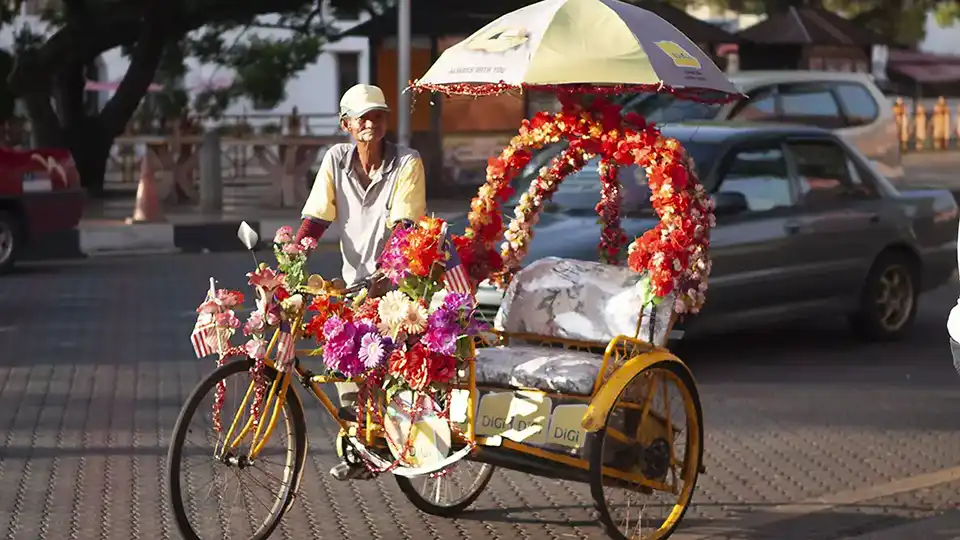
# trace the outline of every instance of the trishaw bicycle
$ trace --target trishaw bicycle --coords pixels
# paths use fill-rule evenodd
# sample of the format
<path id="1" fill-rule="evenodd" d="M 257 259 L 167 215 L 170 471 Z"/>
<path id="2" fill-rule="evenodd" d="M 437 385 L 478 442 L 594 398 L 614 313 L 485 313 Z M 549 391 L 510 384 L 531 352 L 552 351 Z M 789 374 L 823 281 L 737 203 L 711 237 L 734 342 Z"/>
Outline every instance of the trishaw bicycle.
<path id="1" fill-rule="evenodd" d="M 168 457 L 169 487 L 177 523 L 184 538 L 195 539 L 219 536 L 223 527 L 242 538 L 268 538 L 295 500 L 307 459 L 307 423 L 298 385 L 314 395 L 338 426 L 337 452 L 370 464 L 374 473 L 393 473 L 403 493 L 419 509 L 430 514 L 451 518 L 467 508 L 482 494 L 496 467 L 589 484 L 600 520 L 613 538 L 664 538 L 672 532 L 688 507 L 702 463 L 703 442 L 702 415 L 694 381 L 687 367 L 667 350 L 632 336 L 618 335 L 607 343 L 492 330 L 493 338 L 481 337 L 464 376 L 450 386 L 462 395 L 462 408 L 446 417 L 462 429 L 449 431 L 447 453 L 432 460 L 393 461 L 387 429 L 371 415 L 359 422 L 348 420 L 322 389 L 324 384 L 342 382 L 345 378 L 313 373 L 307 365 L 314 350 L 299 350 L 290 367 L 278 370 L 273 356 L 283 333 L 277 328 L 271 340 L 264 369 L 266 393 L 262 408 L 263 422 L 256 423 L 249 411 L 258 384 L 247 376 L 255 362 L 250 359 L 227 362 L 198 384 L 185 404 L 174 429 Z M 270 498 L 253 495 L 238 503 L 257 515 L 252 526 L 212 513 L 213 528 L 199 531 L 197 501 L 190 500 L 183 460 L 192 452 L 185 442 L 203 400 L 214 396 L 219 382 L 237 379 L 241 386 L 228 393 L 241 403 L 225 415 L 221 432 L 203 459 L 238 476 L 250 472 L 253 483 L 263 487 L 272 479 L 280 484 Z M 499 360 L 484 355 L 484 351 L 556 358 L 556 362 L 591 361 L 598 368 L 591 389 L 568 388 L 564 392 L 497 383 L 502 370 L 477 367 L 478 362 Z M 667 513 L 660 519 L 617 518 L 621 510 L 607 491 L 613 487 L 641 497 L 659 492 L 673 496 L 673 503 L 654 509 Z M 597 271 L 604 282 L 621 270 L 603 265 L 556 259 L 535 262 L 527 273 L 582 270 Z M 348 296 L 356 291 L 339 289 L 313 275 L 298 293 Z M 268 443 L 277 438 L 287 440 L 278 450 L 268 449 Z M 455 477 L 471 461 L 475 465 L 465 478 Z M 672 408 L 667 395 L 680 399 L 679 411 Z M 670 328 L 653 331 L 663 340 Z M 296 315 L 302 321 L 308 302 Z M 220 490 L 219 485 L 196 487 Z"/>
<path id="2" fill-rule="evenodd" d="M 677 99 L 728 101 L 738 91 L 695 44 L 654 14 L 616 0 L 545 0 L 503 16 L 442 54 L 414 90 L 480 96 L 520 89 L 557 94 L 563 109 L 527 119 L 501 155 L 489 162 L 486 181 L 471 204 L 466 234 L 449 238 L 442 221 L 427 217 L 391 237 L 381 268 L 399 287 L 377 300 L 305 273 L 300 246 L 290 246 L 290 231 L 279 231 L 273 243 L 280 273 L 261 265 L 249 278 L 258 291 L 257 307 L 244 325 L 235 316 L 242 294 L 211 287 L 193 334 L 198 356 L 217 353 L 221 365 L 194 389 L 177 420 L 168 455 L 169 490 L 178 529 L 189 540 L 212 537 L 267 538 L 294 502 L 307 463 L 307 425 L 297 385 L 311 391 L 335 421 L 337 454 L 378 474 L 393 474 L 406 497 L 424 513 L 450 517 L 464 511 L 481 495 L 496 467 L 588 484 L 600 522 L 613 540 L 664 540 L 675 531 L 690 503 L 702 466 L 704 435 L 699 397 L 691 370 L 665 347 L 677 317 L 696 313 L 704 303 L 710 269 L 709 234 L 714 222 L 711 200 L 680 144 L 603 97 L 634 92 L 669 92 Z M 600 263 L 546 257 L 522 266 L 541 210 L 564 177 L 599 157 Z M 182 462 L 194 457 L 237 478 L 250 471 L 267 495 L 233 500 L 256 518 L 246 524 L 224 511 L 199 509 L 204 495 L 224 495 L 201 474 L 189 474 Z M 646 172 L 650 206 L 661 221 L 629 244 L 620 224 L 621 196 L 618 168 L 633 164 Z M 512 195 L 511 180 L 530 162 L 532 151 L 563 141 L 566 145 L 523 193 L 508 226 L 499 207 Z M 471 288 L 488 278 L 506 291 L 492 329 L 481 329 L 475 320 L 475 299 L 451 273 L 465 270 Z M 333 404 L 320 386 L 348 380 L 359 383 L 361 391 L 353 418 Z M 212 398 L 212 439 L 197 453 L 185 443 L 205 398 Z M 295 342 L 308 332 L 320 348 L 296 351 Z M 228 341 L 242 327 L 249 341 L 241 348 Z M 241 404 L 219 418 L 228 395 Z M 595 39 L 598 27 L 611 31 L 607 43 Z M 240 235 L 252 250 L 257 238 L 248 230 Z M 225 379 L 238 380 L 239 389 L 228 391 Z M 419 235 L 417 242 L 400 240 L 404 234 Z M 267 445 L 285 439 L 274 452 Z"/>

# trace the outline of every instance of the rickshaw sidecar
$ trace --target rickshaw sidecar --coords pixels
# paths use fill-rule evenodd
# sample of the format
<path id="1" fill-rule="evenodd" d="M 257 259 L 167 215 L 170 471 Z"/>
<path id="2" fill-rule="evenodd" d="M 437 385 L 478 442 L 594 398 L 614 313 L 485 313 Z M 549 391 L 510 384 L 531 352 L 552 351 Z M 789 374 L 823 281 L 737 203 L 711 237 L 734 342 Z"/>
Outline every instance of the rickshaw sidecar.
<path id="1" fill-rule="evenodd" d="M 664 348 L 673 324 L 673 296 L 668 296 L 658 305 L 645 304 L 636 284 L 641 276 L 628 269 L 599 263 L 547 257 L 534 262 L 516 274 L 506 292 L 494 324 L 497 339 L 476 349 L 474 432 L 481 447 L 473 459 L 541 475 L 589 482 L 603 521 L 611 534 L 619 528 L 605 490 L 613 485 L 635 494 L 669 493 L 676 501 L 665 506 L 669 516 L 653 524 L 653 529 L 670 534 L 689 503 L 702 462 L 702 429 L 700 405 L 693 378 L 686 366 Z M 679 410 L 670 410 L 668 386 L 681 403 Z"/>

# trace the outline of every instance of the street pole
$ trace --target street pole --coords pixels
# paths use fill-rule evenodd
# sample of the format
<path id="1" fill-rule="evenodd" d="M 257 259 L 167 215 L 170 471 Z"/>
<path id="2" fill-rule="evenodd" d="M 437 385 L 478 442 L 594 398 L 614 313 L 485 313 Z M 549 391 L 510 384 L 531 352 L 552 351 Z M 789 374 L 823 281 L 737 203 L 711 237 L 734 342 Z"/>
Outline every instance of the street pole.
<path id="1" fill-rule="evenodd" d="M 398 69 L 397 141 L 399 145 L 409 146 L 411 127 L 411 115 L 410 94 L 404 91 L 409 83 L 411 67 L 410 57 L 411 53 L 411 0 L 398 0 L 398 9 L 397 47 Z"/>

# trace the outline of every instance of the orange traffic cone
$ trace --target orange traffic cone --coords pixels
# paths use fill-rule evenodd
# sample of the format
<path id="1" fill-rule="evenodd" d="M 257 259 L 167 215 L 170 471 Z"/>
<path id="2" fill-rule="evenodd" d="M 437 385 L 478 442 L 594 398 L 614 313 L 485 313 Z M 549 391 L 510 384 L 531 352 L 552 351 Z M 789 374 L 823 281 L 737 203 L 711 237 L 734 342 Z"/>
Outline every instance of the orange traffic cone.
<path id="1" fill-rule="evenodd" d="M 127 224 L 136 223 L 161 222 L 166 221 L 157 195 L 156 182 L 154 176 L 153 163 L 149 154 L 146 154 L 141 160 L 141 166 L 140 179 L 137 192 L 133 216 L 126 219 Z"/>

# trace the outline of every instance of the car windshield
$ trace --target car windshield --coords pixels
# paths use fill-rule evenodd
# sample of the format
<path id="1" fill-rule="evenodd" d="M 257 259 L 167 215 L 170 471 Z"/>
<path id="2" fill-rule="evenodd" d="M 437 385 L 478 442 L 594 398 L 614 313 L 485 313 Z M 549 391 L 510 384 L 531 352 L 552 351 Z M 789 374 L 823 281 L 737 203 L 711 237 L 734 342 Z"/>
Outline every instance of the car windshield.
<path id="1" fill-rule="evenodd" d="M 690 100 L 679 99 L 670 94 L 662 93 L 632 94 L 617 101 L 623 101 L 623 113 L 636 113 L 644 117 L 647 121 L 659 124 L 673 123 L 686 121 L 707 120 L 715 119 L 721 107 L 720 104 L 699 102 Z"/>
<path id="2" fill-rule="evenodd" d="M 559 186 L 549 202 L 544 208 L 544 212 L 560 212 L 576 214 L 586 214 L 595 212 L 595 207 L 600 199 L 600 180 L 598 168 L 599 158 L 588 161 L 581 170 L 566 177 Z M 620 168 L 619 173 L 624 212 L 650 212 L 649 193 L 645 171 L 634 165 Z M 542 166 L 546 166 L 552 158 L 560 152 L 565 145 L 557 144 L 543 150 L 534 156 L 515 181 L 513 185 L 515 192 L 511 198 L 505 205 L 507 209 L 515 207 L 519 203 L 519 198 L 528 188 Z M 704 176 L 712 164 L 716 148 L 715 144 L 680 141 L 694 160 L 700 176 Z"/>

